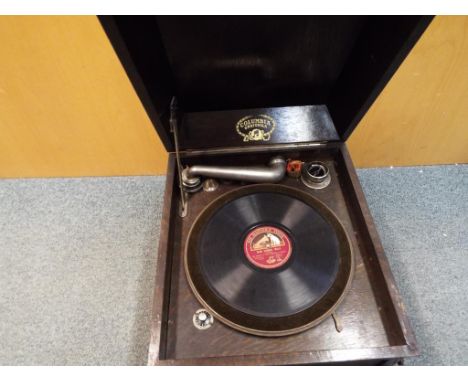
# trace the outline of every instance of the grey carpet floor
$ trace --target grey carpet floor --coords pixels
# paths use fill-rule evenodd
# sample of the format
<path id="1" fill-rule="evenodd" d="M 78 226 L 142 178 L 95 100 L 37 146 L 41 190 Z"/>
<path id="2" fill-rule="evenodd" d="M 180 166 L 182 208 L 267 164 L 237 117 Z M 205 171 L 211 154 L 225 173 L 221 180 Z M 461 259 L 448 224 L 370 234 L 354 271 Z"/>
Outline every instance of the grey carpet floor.
<path id="1" fill-rule="evenodd" d="M 0 180 L 0 365 L 121 365 L 146 364 L 150 313 L 164 181 L 164 177 L 117 177 L 103 178 Z M 383 169 L 363 169 L 358 173 L 394 274 L 403 296 L 423 355 L 406 363 L 430 365 L 468 364 L 468 231 L 468 165 Z"/>

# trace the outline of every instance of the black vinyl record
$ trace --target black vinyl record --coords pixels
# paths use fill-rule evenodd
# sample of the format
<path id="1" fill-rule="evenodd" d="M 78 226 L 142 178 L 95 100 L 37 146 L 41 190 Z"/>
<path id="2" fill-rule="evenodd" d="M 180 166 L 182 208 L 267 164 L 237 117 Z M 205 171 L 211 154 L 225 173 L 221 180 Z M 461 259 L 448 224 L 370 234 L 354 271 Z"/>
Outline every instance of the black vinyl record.
<path id="1" fill-rule="evenodd" d="M 304 330 L 318 323 L 332 313 L 343 297 L 351 278 L 353 261 L 351 247 L 344 229 L 334 214 L 322 203 L 308 194 L 290 187 L 274 185 L 255 185 L 240 188 L 215 199 L 198 217 L 189 234 L 185 256 L 186 273 L 191 287 L 199 301 L 219 319 L 232 327 L 248 333 L 267 336 L 277 336 L 290 334 Z"/>

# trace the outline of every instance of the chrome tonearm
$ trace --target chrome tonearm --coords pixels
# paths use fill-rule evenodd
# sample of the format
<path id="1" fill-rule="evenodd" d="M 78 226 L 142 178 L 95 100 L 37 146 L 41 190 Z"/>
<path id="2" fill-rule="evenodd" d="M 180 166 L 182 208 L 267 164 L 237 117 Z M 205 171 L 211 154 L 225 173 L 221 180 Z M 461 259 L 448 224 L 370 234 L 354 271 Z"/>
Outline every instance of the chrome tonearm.
<path id="1" fill-rule="evenodd" d="M 282 156 L 277 156 L 270 159 L 268 166 L 214 166 L 196 165 L 184 168 L 182 172 L 182 184 L 185 190 L 189 192 L 195 192 L 199 190 L 202 184 L 201 179 L 202 176 L 212 178 L 233 180 L 250 182 L 255 183 L 276 183 L 283 179 L 286 171 L 286 161 Z"/>

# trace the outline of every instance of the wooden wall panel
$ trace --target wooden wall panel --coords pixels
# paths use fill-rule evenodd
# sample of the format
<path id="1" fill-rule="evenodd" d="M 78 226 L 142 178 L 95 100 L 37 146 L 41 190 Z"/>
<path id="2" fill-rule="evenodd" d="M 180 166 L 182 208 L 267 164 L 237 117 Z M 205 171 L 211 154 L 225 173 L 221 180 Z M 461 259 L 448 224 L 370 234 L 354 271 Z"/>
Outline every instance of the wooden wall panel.
<path id="1" fill-rule="evenodd" d="M 165 171 L 167 156 L 155 133 L 145 112 L 96 17 L 91 16 L 51 17 L 17 17 L 7 16 L 0 19 L 0 177 L 30 177 L 95 176 L 160 174 Z M 435 19 L 420 41 L 350 138 L 350 148 L 355 163 L 360 167 L 468 162 L 468 17 L 455 17 L 443 16 Z"/>
<path id="2" fill-rule="evenodd" d="M 7 17 L 0 18 L 0 177 L 45 177 L 148 174 L 164 173 L 166 165 L 166 154 L 135 92 L 96 17 L 92 16 L 48 17 Z"/>
<path id="3" fill-rule="evenodd" d="M 349 140 L 349 148 L 356 167 L 400 166 L 455 163 L 468 163 L 468 16 L 438 16 L 432 22 L 412 51 L 353 133 Z"/>

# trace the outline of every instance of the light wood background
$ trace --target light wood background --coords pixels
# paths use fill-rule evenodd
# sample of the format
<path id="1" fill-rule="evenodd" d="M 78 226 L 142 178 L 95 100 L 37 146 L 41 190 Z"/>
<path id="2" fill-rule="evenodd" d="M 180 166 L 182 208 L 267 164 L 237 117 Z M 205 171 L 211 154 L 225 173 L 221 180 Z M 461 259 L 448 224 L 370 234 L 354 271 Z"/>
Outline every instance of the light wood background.
<path id="1" fill-rule="evenodd" d="M 433 21 L 349 139 L 349 147 L 356 166 L 363 167 L 388 166 L 392 165 L 401 166 L 425 164 L 468 163 L 468 16 L 438 16 Z"/>
<path id="2" fill-rule="evenodd" d="M 161 174 L 165 171 L 167 156 L 150 122 L 96 17 L 90 16 L 72 16 L 30 17 L 6 16 L 0 19 L 0 177 L 51 177 Z M 436 18 L 351 137 L 348 143 L 356 166 L 365 167 L 468 162 L 468 17 L 444 17 Z"/>
<path id="3" fill-rule="evenodd" d="M 33 17 L 13 17 L 0 17 L 0 177 L 34 177 L 157 174 L 165 172 L 166 154 L 135 92 L 96 17 L 71 16 Z"/>

